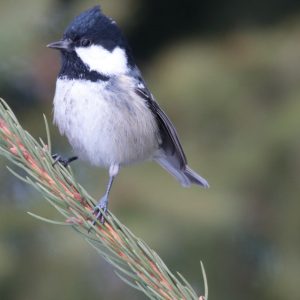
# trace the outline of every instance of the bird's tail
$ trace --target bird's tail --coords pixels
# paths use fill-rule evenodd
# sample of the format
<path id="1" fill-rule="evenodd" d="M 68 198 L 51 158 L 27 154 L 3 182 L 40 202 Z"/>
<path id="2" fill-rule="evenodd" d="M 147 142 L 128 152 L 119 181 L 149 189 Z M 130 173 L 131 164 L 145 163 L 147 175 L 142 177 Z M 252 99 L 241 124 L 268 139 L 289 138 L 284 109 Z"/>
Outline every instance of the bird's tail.
<path id="1" fill-rule="evenodd" d="M 155 161 L 159 164 L 167 171 L 172 175 L 180 182 L 182 186 L 187 187 L 188 187 L 192 184 L 196 184 L 201 186 L 205 188 L 208 188 L 209 186 L 208 182 L 202 177 L 194 171 L 187 165 L 184 168 L 180 169 L 179 168 L 174 166 L 171 161 L 168 160 L 167 157 L 158 157 L 160 158 L 155 158 Z"/>

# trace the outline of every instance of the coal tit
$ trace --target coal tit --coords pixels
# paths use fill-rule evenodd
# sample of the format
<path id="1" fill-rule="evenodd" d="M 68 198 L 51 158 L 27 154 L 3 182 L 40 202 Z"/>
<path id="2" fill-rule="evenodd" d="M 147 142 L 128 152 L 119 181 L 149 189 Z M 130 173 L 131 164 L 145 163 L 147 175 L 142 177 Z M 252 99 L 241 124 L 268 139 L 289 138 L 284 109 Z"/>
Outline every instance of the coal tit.
<path id="1" fill-rule="evenodd" d="M 170 120 L 160 107 L 147 87 L 135 62 L 127 41 L 115 21 L 103 14 L 98 5 L 82 13 L 74 19 L 65 31 L 63 37 L 60 41 L 49 44 L 48 47 L 60 50 L 62 57 L 61 69 L 58 75 L 54 100 L 54 121 L 58 126 L 61 134 L 66 135 L 75 152 L 79 158 L 88 160 L 91 164 L 109 169 L 109 181 L 106 192 L 97 205 L 95 211 L 100 219 L 104 220 L 99 208 L 103 211 L 107 211 L 109 193 L 114 179 L 117 175 L 121 167 L 138 162 L 151 159 L 155 161 L 171 174 L 184 186 L 189 186 L 193 183 L 208 188 L 208 182 L 189 167 L 175 128 Z"/>

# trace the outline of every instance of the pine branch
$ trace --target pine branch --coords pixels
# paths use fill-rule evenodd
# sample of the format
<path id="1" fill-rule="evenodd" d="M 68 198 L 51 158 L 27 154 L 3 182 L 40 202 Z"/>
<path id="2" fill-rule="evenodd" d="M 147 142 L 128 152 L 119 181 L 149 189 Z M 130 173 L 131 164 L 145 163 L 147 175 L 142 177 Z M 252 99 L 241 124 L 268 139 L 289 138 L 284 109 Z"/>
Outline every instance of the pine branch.
<path id="1" fill-rule="evenodd" d="M 166 299 L 207 300 L 207 283 L 204 269 L 201 263 L 205 289 L 205 296 L 199 297 L 188 282 L 177 272 L 177 276 L 173 275 L 161 259 L 145 242 L 138 238 L 110 212 L 105 216 L 106 221 L 104 225 L 97 220 L 93 214 L 93 209 L 95 201 L 82 186 L 75 181 L 70 167 L 66 168 L 58 164 L 53 167 L 53 160 L 51 156 L 51 142 L 48 124 L 45 117 L 47 137 L 47 143 L 41 140 L 37 141 L 26 131 L 22 128 L 15 116 L 4 100 L 0 99 L 0 154 L 25 171 L 27 175 L 20 175 L 11 169 L 9 169 L 14 175 L 39 191 L 46 200 L 64 216 L 66 222 L 60 222 L 44 218 L 31 213 L 28 214 L 44 221 L 60 225 L 69 225 L 90 244 L 115 268 L 118 276 L 129 285 L 143 292 L 151 299 Z M 94 221 L 96 226 L 91 226 Z"/>

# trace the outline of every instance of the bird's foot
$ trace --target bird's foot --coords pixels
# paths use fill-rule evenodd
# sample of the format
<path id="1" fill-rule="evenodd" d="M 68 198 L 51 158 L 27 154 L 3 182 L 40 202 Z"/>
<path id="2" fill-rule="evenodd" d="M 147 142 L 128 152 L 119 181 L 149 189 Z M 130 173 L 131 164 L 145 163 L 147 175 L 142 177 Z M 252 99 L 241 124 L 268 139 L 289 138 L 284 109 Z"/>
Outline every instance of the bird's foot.
<path id="1" fill-rule="evenodd" d="M 74 156 L 67 159 L 64 159 L 61 155 L 57 154 L 53 154 L 52 157 L 54 160 L 53 164 L 51 165 L 54 166 L 58 163 L 58 162 L 62 164 L 65 168 L 66 167 L 73 161 L 77 160 L 79 158 L 76 156 Z"/>
<path id="2" fill-rule="evenodd" d="M 104 214 L 106 215 L 108 207 L 108 195 L 104 195 L 100 200 L 96 206 L 95 205 L 94 211 L 94 215 L 95 215 L 97 220 L 101 220 L 100 221 L 100 223 L 103 224 L 105 223 L 105 218 Z M 96 222 L 96 219 L 94 222 L 93 220 L 92 226 L 94 226 Z"/>

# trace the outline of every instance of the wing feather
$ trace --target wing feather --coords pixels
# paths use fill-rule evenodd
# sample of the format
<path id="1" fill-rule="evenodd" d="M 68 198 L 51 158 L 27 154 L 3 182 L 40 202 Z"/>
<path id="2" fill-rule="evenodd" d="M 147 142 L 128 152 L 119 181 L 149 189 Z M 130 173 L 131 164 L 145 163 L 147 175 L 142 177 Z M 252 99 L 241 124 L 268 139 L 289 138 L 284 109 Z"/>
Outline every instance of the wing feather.
<path id="1" fill-rule="evenodd" d="M 150 92 L 144 85 L 143 83 L 139 83 L 138 87 L 136 89 L 136 93 L 144 99 L 145 99 L 150 109 L 157 120 L 159 127 L 160 135 L 162 140 L 161 145 L 162 150 L 164 150 L 165 154 L 172 157 L 172 162 L 176 165 L 181 169 L 184 169 L 187 163 L 186 157 L 178 137 L 177 131 L 169 118 L 159 106 Z"/>

